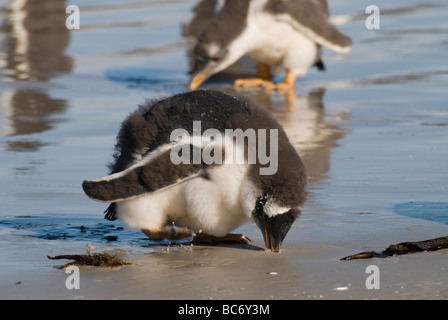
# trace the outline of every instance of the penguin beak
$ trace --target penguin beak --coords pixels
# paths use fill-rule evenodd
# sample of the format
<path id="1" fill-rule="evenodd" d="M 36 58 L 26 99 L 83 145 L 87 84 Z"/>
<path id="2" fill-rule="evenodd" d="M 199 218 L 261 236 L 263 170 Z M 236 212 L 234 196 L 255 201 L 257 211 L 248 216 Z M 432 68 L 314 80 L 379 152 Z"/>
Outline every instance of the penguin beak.
<path id="1" fill-rule="evenodd" d="M 286 212 L 277 214 L 277 215 L 270 217 L 262 210 L 257 210 L 253 216 L 255 222 L 263 235 L 265 247 L 272 252 L 279 252 L 282 244 L 283 240 L 297 217 L 300 211 L 296 209 L 292 209 Z"/>
<path id="2" fill-rule="evenodd" d="M 273 252 L 278 252 L 279 250 L 279 245 L 278 248 L 274 248 L 273 243 L 271 240 L 271 236 L 270 235 L 267 227 L 265 227 L 265 232 L 264 236 L 265 244 L 266 249 L 270 249 L 272 253 Z"/>
<path id="3" fill-rule="evenodd" d="M 271 231 L 269 227 L 265 226 L 264 234 L 265 248 L 269 250 L 271 250 L 271 252 L 279 252 L 280 248 L 284 235 L 277 235 L 276 232 Z"/>
<path id="4" fill-rule="evenodd" d="M 211 66 L 206 66 L 204 69 L 194 75 L 189 85 L 189 89 L 191 90 L 195 90 L 196 89 L 208 78 L 212 68 Z"/>
<path id="5" fill-rule="evenodd" d="M 266 205 L 267 201 L 266 197 L 261 196 L 257 199 L 252 215 L 254 221 L 262 233 L 265 243 L 265 247 L 273 252 L 279 252 L 283 240 L 297 217 L 300 213 L 300 208 L 298 207 L 292 208 L 285 212 L 276 214 L 268 214 L 266 211 Z"/>
<path id="6" fill-rule="evenodd" d="M 259 228 L 262 232 L 265 244 L 266 249 L 271 250 L 271 252 L 279 252 L 282 242 L 296 218 L 298 214 L 296 210 L 291 210 L 284 213 L 269 217 L 264 213 L 260 215 L 254 215 L 254 219 Z"/>

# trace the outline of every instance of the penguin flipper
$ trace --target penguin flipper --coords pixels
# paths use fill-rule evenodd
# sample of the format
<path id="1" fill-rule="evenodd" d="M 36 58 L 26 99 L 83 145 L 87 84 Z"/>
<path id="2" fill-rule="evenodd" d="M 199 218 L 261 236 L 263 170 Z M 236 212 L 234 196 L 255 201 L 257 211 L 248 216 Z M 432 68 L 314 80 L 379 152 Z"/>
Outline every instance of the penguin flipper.
<path id="1" fill-rule="evenodd" d="M 123 171 L 95 180 L 85 180 L 82 185 L 83 189 L 87 196 L 96 201 L 111 203 L 127 200 L 148 193 L 154 192 L 160 189 L 174 185 L 188 179 L 190 179 L 202 174 L 205 169 L 204 163 L 194 164 L 192 160 L 188 163 L 174 164 L 170 157 L 171 154 L 169 150 L 148 161 L 144 160 Z"/>
<path id="2" fill-rule="evenodd" d="M 268 3 L 266 10 L 278 15 L 279 19 L 289 23 L 296 29 L 301 32 L 309 38 L 317 43 L 338 53 L 346 53 L 350 51 L 352 44 L 351 39 L 340 31 L 330 20 L 328 16 L 328 7 L 326 1 L 300 1 L 284 0 L 286 1 Z M 309 19 L 311 15 L 313 18 Z"/>

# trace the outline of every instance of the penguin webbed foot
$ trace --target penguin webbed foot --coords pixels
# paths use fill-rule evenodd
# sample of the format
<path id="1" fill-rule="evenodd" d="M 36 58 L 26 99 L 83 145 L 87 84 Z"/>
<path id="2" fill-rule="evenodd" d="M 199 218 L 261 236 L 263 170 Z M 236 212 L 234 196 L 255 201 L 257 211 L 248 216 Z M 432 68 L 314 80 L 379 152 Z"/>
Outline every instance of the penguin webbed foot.
<path id="1" fill-rule="evenodd" d="M 250 238 L 243 234 L 234 234 L 230 233 L 222 237 L 218 237 L 211 235 L 206 234 L 201 232 L 202 233 L 196 233 L 193 238 L 194 242 L 214 245 L 218 244 L 227 243 L 225 244 L 232 243 L 243 244 L 247 244 L 252 241 Z"/>
<path id="2" fill-rule="evenodd" d="M 296 77 L 291 73 L 287 73 L 283 81 L 278 83 L 274 83 L 273 81 L 260 78 L 237 79 L 234 83 L 235 87 L 240 88 L 261 88 L 270 91 L 275 91 L 286 92 L 293 91 L 295 81 Z"/>
<path id="3" fill-rule="evenodd" d="M 278 83 L 270 82 L 263 85 L 263 89 L 275 91 L 288 92 L 293 89 L 293 85 L 289 84 L 291 83 L 282 82 Z"/>
<path id="4" fill-rule="evenodd" d="M 193 230 L 186 228 L 174 228 L 168 227 L 170 228 L 152 229 L 142 229 L 142 232 L 146 234 L 149 238 L 151 240 L 156 241 L 160 241 L 165 239 L 172 240 L 178 240 L 190 237 L 194 234 Z"/>
<path id="5" fill-rule="evenodd" d="M 264 87 L 269 86 L 273 84 L 272 81 L 263 79 L 264 78 L 250 78 L 246 79 L 239 79 L 235 80 L 234 85 L 237 87 L 241 87 L 245 88 L 252 87 Z"/>

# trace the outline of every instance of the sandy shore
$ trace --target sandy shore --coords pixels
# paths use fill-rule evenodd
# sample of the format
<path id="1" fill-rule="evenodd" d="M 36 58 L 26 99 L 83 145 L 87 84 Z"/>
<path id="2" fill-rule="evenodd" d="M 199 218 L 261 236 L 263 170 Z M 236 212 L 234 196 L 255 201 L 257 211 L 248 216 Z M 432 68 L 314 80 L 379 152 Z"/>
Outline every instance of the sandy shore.
<path id="1" fill-rule="evenodd" d="M 10 234 L 9 250 L 3 250 L 0 259 L 8 262 L 2 269 L 0 299 L 159 299 L 170 300 L 249 299 L 253 300 L 282 299 L 448 299 L 448 294 L 446 250 L 413 254 L 380 259 L 349 261 L 339 261 L 342 257 L 366 250 L 380 250 L 385 247 L 382 243 L 397 243 L 400 239 L 409 240 L 418 235 L 420 241 L 425 233 L 444 235 L 448 232 L 447 227 L 438 223 L 425 222 L 416 230 L 411 227 L 385 239 L 382 234 L 374 241 L 369 233 L 364 239 L 361 230 L 340 229 L 358 242 L 355 246 L 349 245 L 350 240 L 337 240 L 331 245 L 306 226 L 295 228 L 279 254 L 264 251 L 261 237 L 254 228 L 247 227 L 248 235 L 255 239 L 249 246 L 215 246 L 187 245 L 123 248 L 114 245 L 94 244 L 96 252 L 108 251 L 117 253 L 132 265 L 113 268 L 79 267 L 79 289 L 67 289 L 66 280 L 73 274 L 54 268 L 70 261 L 62 260 L 57 261 L 47 259 L 47 255 L 70 254 L 85 254 L 85 243 L 79 242 L 42 240 Z M 371 265 L 378 266 L 379 289 L 368 289 L 365 282 L 372 273 L 366 273 L 366 268 Z M 300 240 L 303 244 L 293 244 Z"/>

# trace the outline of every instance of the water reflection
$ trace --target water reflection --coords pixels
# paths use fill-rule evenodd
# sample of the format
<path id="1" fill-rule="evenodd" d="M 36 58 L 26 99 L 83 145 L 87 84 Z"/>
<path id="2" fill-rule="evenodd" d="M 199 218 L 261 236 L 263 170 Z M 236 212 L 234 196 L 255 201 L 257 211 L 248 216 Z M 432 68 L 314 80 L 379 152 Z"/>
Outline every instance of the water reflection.
<path id="1" fill-rule="evenodd" d="M 6 97 L 4 97 L 5 103 L 4 107 L 9 108 L 7 131 L 5 132 L 7 135 L 14 136 L 30 135 L 34 133 L 40 133 L 52 129 L 55 122 L 60 121 L 53 116 L 64 112 L 66 108 L 66 101 L 61 99 L 55 99 L 50 97 L 47 93 L 32 89 L 20 89 L 14 91 Z M 8 150 L 13 151 L 35 151 L 46 144 L 37 140 L 22 140 L 8 142 Z"/>
<path id="2" fill-rule="evenodd" d="M 7 72 L 6 77 L 15 80 L 46 81 L 51 79 L 55 73 L 66 73 L 71 71 L 72 67 L 72 62 L 71 58 L 65 55 L 64 51 L 68 45 L 70 36 L 68 31 L 65 26 L 65 1 L 55 0 L 41 0 L 37 1 L 17 0 L 11 0 L 6 9 L 6 18 L 5 25 L 1 28 L 8 33 L 5 45 L 6 54 L 6 66 Z"/>
<path id="3" fill-rule="evenodd" d="M 61 74 L 71 72 L 73 65 L 72 59 L 63 53 L 70 42 L 70 35 L 65 26 L 65 1 L 55 0 L 41 0 L 37 1 L 17 0 L 11 0 L 5 8 L 3 23 L 0 30 L 6 35 L 1 49 L 4 53 L 1 63 L 4 68 L 2 82 L 12 89 L 0 93 L 0 101 L 5 124 L 2 129 L 2 135 L 17 136 L 29 135 L 46 131 L 51 129 L 57 120 L 54 116 L 65 112 L 67 105 L 65 100 L 51 98 L 42 82 L 47 82 Z M 22 137 L 19 141 L 8 141 L 8 150 L 15 151 L 36 151 L 46 143 L 35 140 L 30 140 Z"/>
<path id="4" fill-rule="evenodd" d="M 349 116 L 348 114 L 337 114 L 330 117 L 325 112 L 324 101 L 325 89 L 321 88 L 316 88 L 305 94 L 297 95 L 295 100 L 291 101 L 282 94 L 266 92 L 262 90 L 241 92 L 232 87 L 221 90 L 231 95 L 238 94 L 242 94 L 247 96 L 260 105 L 265 106 L 282 125 L 287 133 L 291 141 L 300 154 L 307 169 L 309 183 L 313 184 L 327 177 L 327 173 L 330 167 L 330 160 L 331 150 L 338 145 L 337 141 L 343 138 L 348 131 L 341 128 L 336 124 Z M 328 121 L 332 117 L 335 121 Z"/>

